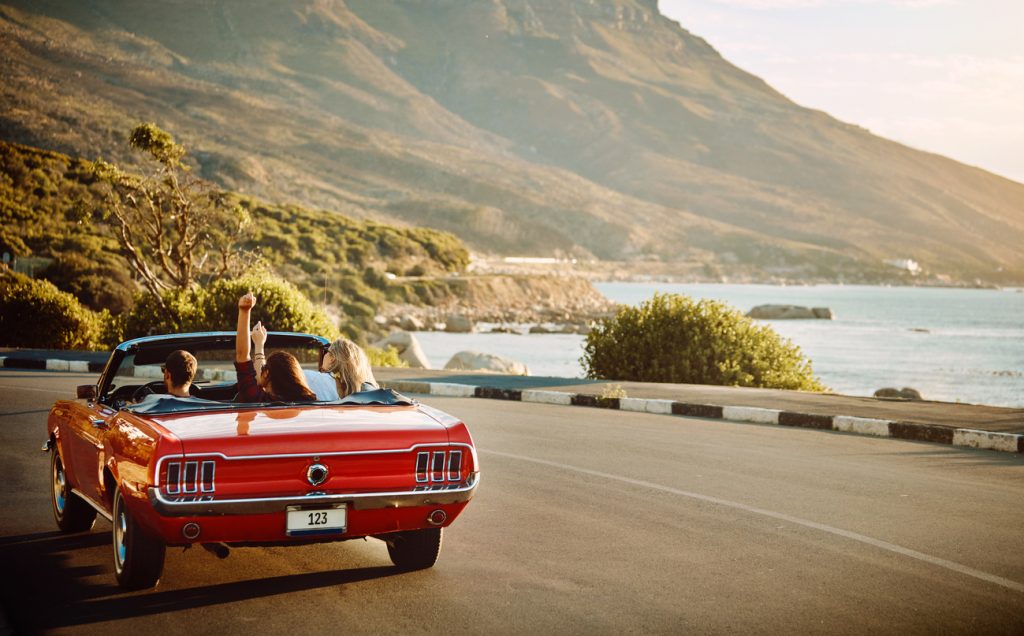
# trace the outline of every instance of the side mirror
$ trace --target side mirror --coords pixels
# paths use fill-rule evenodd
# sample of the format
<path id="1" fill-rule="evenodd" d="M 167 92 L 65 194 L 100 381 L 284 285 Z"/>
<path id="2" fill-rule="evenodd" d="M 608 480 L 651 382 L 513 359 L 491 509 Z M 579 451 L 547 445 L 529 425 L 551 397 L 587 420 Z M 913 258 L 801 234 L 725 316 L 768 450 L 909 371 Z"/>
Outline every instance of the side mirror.
<path id="1" fill-rule="evenodd" d="M 92 384 L 87 385 L 77 385 L 77 399 L 96 400 L 96 386 Z"/>

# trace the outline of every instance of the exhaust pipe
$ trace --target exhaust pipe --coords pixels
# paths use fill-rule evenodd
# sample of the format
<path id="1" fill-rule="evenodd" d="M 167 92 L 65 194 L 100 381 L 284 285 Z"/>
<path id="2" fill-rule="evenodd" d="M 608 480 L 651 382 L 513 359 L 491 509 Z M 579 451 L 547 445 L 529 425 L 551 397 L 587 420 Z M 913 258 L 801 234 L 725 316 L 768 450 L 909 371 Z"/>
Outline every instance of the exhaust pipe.
<path id="1" fill-rule="evenodd" d="M 219 559 L 226 559 L 230 553 L 230 549 L 225 543 L 201 543 L 202 547 L 213 554 Z"/>

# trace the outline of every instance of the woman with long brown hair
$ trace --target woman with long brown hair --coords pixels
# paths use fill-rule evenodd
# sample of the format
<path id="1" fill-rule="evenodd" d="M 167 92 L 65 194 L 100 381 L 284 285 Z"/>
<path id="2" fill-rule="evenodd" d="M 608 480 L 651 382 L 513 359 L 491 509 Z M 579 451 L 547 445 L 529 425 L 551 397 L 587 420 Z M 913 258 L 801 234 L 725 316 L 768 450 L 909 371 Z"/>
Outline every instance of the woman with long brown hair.
<path id="1" fill-rule="evenodd" d="M 317 400 L 316 394 L 310 390 L 298 360 L 288 352 L 278 351 L 266 356 L 263 349 L 266 341 L 266 329 L 259 323 L 250 331 L 250 313 L 257 300 L 250 291 L 239 299 L 236 338 L 236 357 L 235 364 L 238 381 L 238 400 L 242 402 L 263 402 L 267 401 L 308 402 Z M 250 358 L 250 336 L 253 344 L 253 354 Z"/>

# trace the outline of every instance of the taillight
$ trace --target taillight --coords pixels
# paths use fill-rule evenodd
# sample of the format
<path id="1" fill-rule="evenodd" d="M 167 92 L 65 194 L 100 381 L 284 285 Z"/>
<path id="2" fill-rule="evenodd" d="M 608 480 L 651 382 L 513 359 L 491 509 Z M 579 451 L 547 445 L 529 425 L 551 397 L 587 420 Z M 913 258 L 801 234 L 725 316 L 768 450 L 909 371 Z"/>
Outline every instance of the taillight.
<path id="1" fill-rule="evenodd" d="M 416 482 L 421 483 L 457 482 L 462 480 L 461 474 L 463 451 L 458 450 L 450 451 L 425 451 L 417 453 L 415 468 Z"/>
<path id="2" fill-rule="evenodd" d="M 165 487 L 166 492 L 171 495 L 184 494 L 211 493 L 215 491 L 215 460 L 200 461 L 168 462 L 167 469 Z"/>

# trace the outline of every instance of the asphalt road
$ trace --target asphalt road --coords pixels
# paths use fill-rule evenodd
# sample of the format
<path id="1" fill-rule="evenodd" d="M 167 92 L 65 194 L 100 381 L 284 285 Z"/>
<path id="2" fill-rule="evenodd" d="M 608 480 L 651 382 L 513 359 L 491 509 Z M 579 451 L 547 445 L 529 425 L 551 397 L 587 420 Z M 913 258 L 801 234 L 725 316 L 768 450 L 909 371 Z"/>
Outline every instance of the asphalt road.
<path id="1" fill-rule="evenodd" d="M 123 594 L 116 586 L 110 561 L 110 524 L 100 518 L 91 533 L 66 536 L 55 531 L 48 500 L 48 457 L 40 451 L 48 406 L 93 376 L 63 373 L 0 371 L 0 586 L 9 623 L 16 632 L 101 633 L 405 633 L 409 632 L 484 633 L 1024 633 L 1024 456 L 793 428 L 491 400 L 429 398 L 429 402 L 471 423 L 484 473 L 477 497 L 446 534 L 441 559 L 432 570 L 400 574 L 391 567 L 383 544 L 374 540 L 294 548 L 243 548 L 222 561 L 202 549 L 169 550 L 163 579 L 155 591 Z"/>

